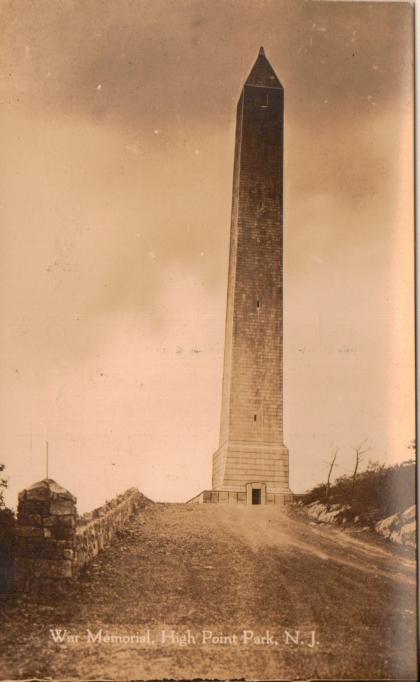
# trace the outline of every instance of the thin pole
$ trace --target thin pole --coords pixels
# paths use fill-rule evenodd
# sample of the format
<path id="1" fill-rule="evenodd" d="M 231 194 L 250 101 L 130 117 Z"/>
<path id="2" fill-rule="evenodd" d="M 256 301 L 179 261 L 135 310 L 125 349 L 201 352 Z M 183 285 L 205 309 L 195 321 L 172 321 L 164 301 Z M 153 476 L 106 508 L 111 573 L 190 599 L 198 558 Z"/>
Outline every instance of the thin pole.
<path id="1" fill-rule="evenodd" d="M 49 445 L 47 440 L 46 445 L 46 477 L 48 480 L 49 476 Z"/>

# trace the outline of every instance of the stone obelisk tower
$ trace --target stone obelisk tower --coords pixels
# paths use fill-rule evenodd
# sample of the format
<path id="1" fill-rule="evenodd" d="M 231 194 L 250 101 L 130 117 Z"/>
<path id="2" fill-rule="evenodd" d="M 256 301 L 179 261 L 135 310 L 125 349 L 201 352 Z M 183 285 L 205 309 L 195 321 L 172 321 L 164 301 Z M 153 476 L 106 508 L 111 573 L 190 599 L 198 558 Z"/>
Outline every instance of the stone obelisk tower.
<path id="1" fill-rule="evenodd" d="M 200 502 L 269 503 L 283 504 L 291 498 L 289 486 L 288 451 L 283 442 L 283 170 L 284 94 L 282 86 L 261 48 L 257 59 L 243 87 L 237 107 L 236 134 L 230 245 L 220 443 L 213 457 L 212 491 L 206 491 L 192 501 Z"/>

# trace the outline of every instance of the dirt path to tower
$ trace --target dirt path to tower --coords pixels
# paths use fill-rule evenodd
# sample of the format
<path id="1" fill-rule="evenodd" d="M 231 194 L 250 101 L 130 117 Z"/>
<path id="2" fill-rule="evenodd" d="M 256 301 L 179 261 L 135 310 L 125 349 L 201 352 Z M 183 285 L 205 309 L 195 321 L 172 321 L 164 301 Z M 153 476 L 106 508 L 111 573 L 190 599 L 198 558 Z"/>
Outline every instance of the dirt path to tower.
<path id="1" fill-rule="evenodd" d="M 141 512 L 119 538 L 91 564 L 86 574 L 55 602 L 27 597 L 0 605 L 0 679 L 39 677 L 90 679 L 166 679 L 219 678 L 276 679 L 343 678 L 370 679 L 415 677 L 415 567 L 412 559 L 399 557 L 380 544 L 368 544 L 333 528 L 314 526 L 270 507 L 239 508 L 213 505 L 174 505 L 155 504 Z"/>

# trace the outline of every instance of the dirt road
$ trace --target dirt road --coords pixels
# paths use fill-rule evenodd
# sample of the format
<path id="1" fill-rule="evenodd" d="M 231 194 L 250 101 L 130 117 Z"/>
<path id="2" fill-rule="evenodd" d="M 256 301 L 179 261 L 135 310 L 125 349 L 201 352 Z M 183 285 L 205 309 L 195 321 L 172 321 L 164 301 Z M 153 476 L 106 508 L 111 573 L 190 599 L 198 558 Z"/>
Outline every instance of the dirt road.
<path id="1" fill-rule="evenodd" d="M 155 504 L 142 511 L 112 546 L 99 555 L 82 578 L 55 602 L 27 597 L 4 602 L 1 607 L 0 679 L 39 677 L 91 679 L 225 679 L 230 678 L 265 679 L 415 679 L 415 563 L 410 558 L 397 556 L 384 546 L 367 543 L 334 528 L 313 525 L 270 507 L 235 508 L 226 506 Z"/>

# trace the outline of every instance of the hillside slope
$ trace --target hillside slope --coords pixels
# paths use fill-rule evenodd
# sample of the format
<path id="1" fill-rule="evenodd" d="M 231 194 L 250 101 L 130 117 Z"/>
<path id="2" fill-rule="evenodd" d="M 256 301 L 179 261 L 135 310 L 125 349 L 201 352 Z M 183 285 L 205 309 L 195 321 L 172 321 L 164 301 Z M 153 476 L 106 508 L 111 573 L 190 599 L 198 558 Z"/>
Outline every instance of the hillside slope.
<path id="1" fill-rule="evenodd" d="M 51 604 L 47 598 L 24 597 L 2 605 L 0 644 L 0 678 L 42 677 L 90 679 L 229 678 L 266 679 L 351 678 L 366 679 L 415 677 L 415 562 L 378 546 L 366 544 L 331 527 L 316 527 L 271 507 L 235 508 L 226 506 L 155 504 L 141 512 L 113 545 L 99 555 L 82 578 Z M 122 638 L 134 634 L 149 640 L 144 642 L 104 642 L 103 635 Z M 74 635 L 62 643 L 54 642 L 49 631 L 56 628 Z M 203 631 L 211 631 L 218 639 L 203 643 Z M 242 639 L 244 629 L 253 631 L 254 639 L 244 643 Z M 88 628 L 96 640 L 86 641 Z M 312 648 L 312 629 L 317 643 Z"/>
<path id="2" fill-rule="evenodd" d="M 354 483 L 352 475 L 342 475 L 331 484 L 328 493 L 325 482 L 316 486 L 301 497 L 304 504 L 308 505 L 316 501 L 330 505 L 339 504 L 348 507 L 349 517 L 358 516 L 362 523 L 372 527 L 380 521 L 396 513 L 401 513 L 416 504 L 416 463 L 414 459 L 390 466 L 373 463 L 366 469 L 357 474 Z"/>

